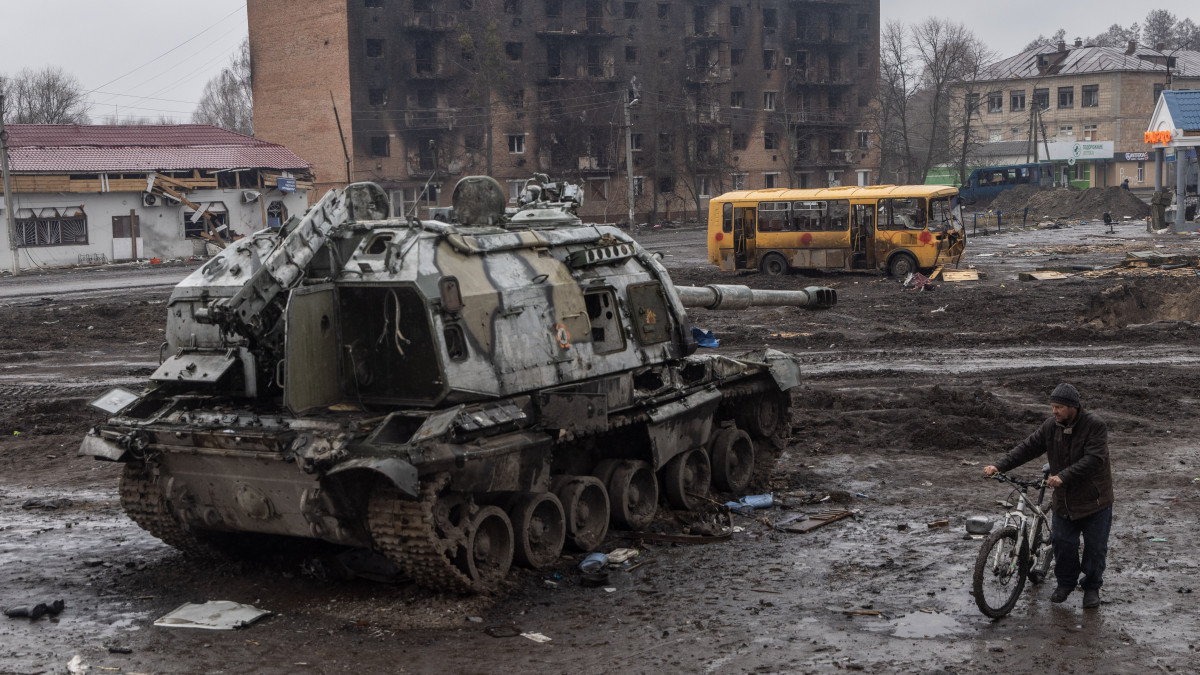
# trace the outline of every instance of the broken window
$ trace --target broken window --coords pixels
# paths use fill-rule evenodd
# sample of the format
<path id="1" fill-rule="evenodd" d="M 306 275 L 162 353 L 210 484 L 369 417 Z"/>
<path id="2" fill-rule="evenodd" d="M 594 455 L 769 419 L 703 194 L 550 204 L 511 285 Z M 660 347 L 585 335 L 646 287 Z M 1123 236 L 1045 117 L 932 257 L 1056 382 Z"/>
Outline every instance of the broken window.
<path id="1" fill-rule="evenodd" d="M 16 209 L 14 215 L 16 231 L 15 236 L 17 245 L 25 247 L 40 246 L 77 245 L 88 243 L 87 219 L 82 206 L 73 207 L 54 207 L 30 209 L 26 208 Z M 127 231 L 125 237 L 130 237 Z M 123 217 L 128 220 L 128 216 Z"/>
<path id="2" fill-rule="evenodd" d="M 702 175 L 697 177 L 697 195 L 700 197 L 709 197 L 712 193 L 712 181 L 710 176 Z"/>
<path id="3" fill-rule="evenodd" d="M 731 65 L 735 66 L 743 64 L 744 59 L 744 50 L 735 48 L 730 50 L 730 59 Z"/>
<path id="4" fill-rule="evenodd" d="M 386 136 L 377 136 L 370 139 L 371 149 L 370 147 L 371 156 L 378 157 L 386 157 L 390 156 L 390 139 Z"/>
<path id="5" fill-rule="evenodd" d="M 730 26 L 737 27 L 741 26 L 743 22 L 742 15 L 742 8 L 739 6 L 731 6 L 729 9 Z"/>
<path id="6" fill-rule="evenodd" d="M 1035 106 L 1036 106 L 1041 110 L 1046 110 L 1050 108 L 1049 97 L 1049 88 L 1035 88 L 1033 100 Z"/>
<path id="7" fill-rule="evenodd" d="M 748 135 L 743 132 L 734 132 L 732 135 L 731 142 L 733 149 L 741 151 L 747 149 L 748 145 Z"/>
<path id="8" fill-rule="evenodd" d="M 668 194 L 674 192 L 674 177 L 670 176 L 663 176 L 658 178 L 657 183 L 658 192 L 661 194 Z"/>
<path id="9" fill-rule="evenodd" d="M 637 63 L 638 59 L 638 48 L 635 46 L 625 46 L 625 59 L 627 63 Z"/>
<path id="10" fill-rule="evenodd" d="M 642 133 L 632 133 L 630 136 L 631 145 L 633 152 L 640 152 L 643 148 L 643 137 Z"/>
<path id="11" fill-rule="evenodd" d="M 364 4 L 366 7 L 375 8 L 383 7 L 383 0 L 364 0 Z M 420 4 L 420 0 L 415 0 L 414 5 L 414 9 Z"/>
<path id="12" fill-rule="evenodd" d="M 525 134 L 513 134 L 508 136 L 508 146 L 510 154 L 523 154 L 525 151 Z"/>
<path id="13" fill-rule="evenodd" d="M 545 13 L 547 17 L 561 18 L 562 14 L 562 0 L 546 0 L 545 5 Z"/>
<path id="14" fill-rule="evenodd" d="M 603 77 L 604 71 L 602 60 L 601 47 L 594 45 L 589 45 L 587 49 L 587 73 L 589 77 Z"/>
<path id="15" fill-rule="evenodd" d="M 588 183 L 589 187 L 589 199 L 599 201 L 607 201 L 607 195 L 608 179 L 589 179 Z"/>
<path id="16" fill-rule="evenodd" d="M 523 43 L 519 42 L 505 42 L 505 53 L 508 59 L 512 61 L 519 61 L 522 59 L 523 47 Z"/>
<path id="17" fill-rule="evenodd" d="M 547 57 L 547 76 L 551 78 L 557 78 L 562 76 L 561 61 L 561 50 L 559 46 L 555 45 L 548 45 L 546 49 Z"/>
<path id="18" fill-rule="evenodd" d="M 990 92 L 988 95 L 988 113 L 998 113 L 1003 111 L 1003 96 L 1001 92 Z"/>
<path id="19" fill-rule="evenodd" d="M 432 41 L 427 39 L 422 39 L 414 42 L 414 65 L 416 74 L 432 74 L 434 70 L 434 57 L 436 47 Z"/>
<path id="20" fill-rule="evenodd" d="M 740 108 L 744 107 L 744 91 L 731 91 L 730 106 L 732 108 Z"/>
<path id="21" fill-rule="evenodd" d="M 1081 92 L 1081 107 L 1099 107 L 1099 85 L 1083 85 Z"/>
<path id="22" fill-rule="evenodd" d="M 734 190 L 746 190 L 746 182 L 747 174 L 743 173 L 735 173 L 731 175 L 731 188 Z"/>
<path id="23" fill-rule="evenodd" d="M 383 47 L 384 41 L 381 39 L 366 39 L 366 56 L 369 58 L 378 58 L 383 56 Z"/>
<path id="24" fill-rule="evenodd" d="M 387 99 L 386 89 L 382 88 L 371 88 L 368 90 L 369 102 L 370 105 L 386 105 Z"/>
<path id="25" fill-rule="evenodd" d="M 778 55 L 777 50 L 771 49 L 764 49 L 762 53 L 763 55 L 763 66 L 764 70 L 775 70 L 777 66 Z"/>
<path id="26" fill-rule="evenodd" d="M 857 142 L 857 147 L 860 149 L 869 149 L 870 130 L 856 130 Z"/>
<path id="27" fill-rule="evenodd" d="M 623 18 L 628 19 L 634 19 L 639 18 L 638 6 L 638 2 L 624 2 Z"/>
<path id="28" fill-rule="evenodd" d="M 661 20 L 669 19 L 670 14 L 670 3 L 658 3 L 657 8 L 657 18 Z"/>
<path id="29" fill-rule="evenodd" d="M 766 111 L 771 111 L 775 110 L 776 104 L 776 96 L 777 92 L 773 91 L 763 91 L 763 109 Z"/>
<path id="30" fill-rule="evenodd" d="M 764 189 L 776 189 L 778 186 L 779 176 L 778 172 L 763 173 L 764 181 Z"/>
<path id="31" fill-rule="evenodd" d="M 674 150 L 672 134 L 665 132 L 659 133 L 659 152 L 670 152 Z"/>
<path id="32" fill-rule="evenodd" d="M 879 200 L 879 216 L 877 220 L 877 227 L 881 230 L 900 230 L 913 229 L 918 230 L 925 229 L 926 217 L 926 198 L 893 198 Z"/>
<path id="33" fill-rule="evenodd" d="M 511 92 L 509 96 L 509 107 L 515 109 L 520 109 L 525 107 L 525 91 L 522 89 L 518 89 Z"/>
<path id="34" fill-rule="evenodd" d="M 286 207 L 281 200 L 274 200 L 266 207 L 267 223 L 268 227 L 275 229 L 281 227 L 288 217 Z"/>
<path id="35" fill-rule="evenodd" d="M 503 7 L 504 13 L 517 15 L 521 14 L 521 4 L 520 0 L 504 0 Z"/>
<path id="36" fill-rule="evenodd" d="M 763 8 L 762 11 L 763 23 L 763 27 L 768 30 L 773 30 L 777 28 L 778 20 L 777 10 L 774 8 Z"/>

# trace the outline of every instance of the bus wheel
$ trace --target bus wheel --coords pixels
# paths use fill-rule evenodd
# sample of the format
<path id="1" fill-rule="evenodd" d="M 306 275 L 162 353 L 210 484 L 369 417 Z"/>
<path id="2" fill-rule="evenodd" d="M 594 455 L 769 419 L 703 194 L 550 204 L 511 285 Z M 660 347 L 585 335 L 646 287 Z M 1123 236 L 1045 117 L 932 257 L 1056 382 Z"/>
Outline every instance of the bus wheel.
<path id="1" fill-rule="evenodd" d="M 917 266 L 917 262 L 911 254 L 905 253 L 898 253 L 893 257 L 889 263 L 888 269 L 889 275 L 895 278 L 903 280 L 918 270 Z"/>
<path id="2" fill-rule="evenodd" d="M 786 260 L 782 255 L 776 253 L 772 253 L 763 257 L 760 269 L 763 273 L 773 276 L 779 276 L 787 274 L 790 268 Z"/>

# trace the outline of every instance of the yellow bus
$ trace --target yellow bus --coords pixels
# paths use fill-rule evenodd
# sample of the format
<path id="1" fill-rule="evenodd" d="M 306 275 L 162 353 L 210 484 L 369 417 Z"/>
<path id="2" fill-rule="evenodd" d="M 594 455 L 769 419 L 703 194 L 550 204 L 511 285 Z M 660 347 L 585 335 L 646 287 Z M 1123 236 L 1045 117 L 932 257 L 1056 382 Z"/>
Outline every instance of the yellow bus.
<path id="1" fill-rule="evenodd" d="M 936 185 L 880 186 L 809 189 L 776 189 L 728 192 L 709 201 L 708 236 L 709 262 L 725 270 L 758 270 L 775 276 L 796 269 L 884 270 L 901 279 L 914 272 L 960 261 L 965 245 L 965 234 L 957 188 Z"/>

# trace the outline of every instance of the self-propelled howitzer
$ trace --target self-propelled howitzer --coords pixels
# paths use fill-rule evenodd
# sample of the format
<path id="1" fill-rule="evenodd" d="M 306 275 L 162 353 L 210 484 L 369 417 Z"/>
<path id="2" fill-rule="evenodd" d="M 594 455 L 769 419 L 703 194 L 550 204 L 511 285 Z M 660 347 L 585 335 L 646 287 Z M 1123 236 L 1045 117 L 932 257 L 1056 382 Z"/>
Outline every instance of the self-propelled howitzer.
<path id="1" fill-rule="evenodd" d="M 229 549 L 259 535 L 288 535 L 376 549 L 420 584 L 464 593 L 487 588 L 506 575 L 512 562 L 538 568 L 556 562 L 564 546 L 587 552 L 601 543 L 610 525 L 637 530 L 654 518 L 661 494 L 672 508 L 694 509 L 711 488 L 736 493 L 748 485 L 757 446 L 788 432 L 789 390 L 799 382 L 798 364 L 784 353 L 765 349 L 742 355 L 696 354 L 685 306 L 733 309 L 760 304 L 787 304 L 815 309 L 836 303 L 832 289 L 762 292 L 739 286 L 676 287 L 657 259 L 619 228 L 583 224 L 575 214 L 577 188 L 542 180 L 527 187 L 520 210 L 506 214 L 504 193 L 491 178 L 469 177 L 456 186 L 453 211 L 444 220 L 389 219 L 388 201 L 378 185 L 362 183 L 331 191 L 301 217 L 234 243 L 179 284 L 170 297 L 164 358 L 142 393 L 114 390 L 93 403 L 110 415 L 85 438 L 79 453 L 126 463 L 120 491 L 123 508 L 136 523 L 172 546 L 194 555 Z"/>

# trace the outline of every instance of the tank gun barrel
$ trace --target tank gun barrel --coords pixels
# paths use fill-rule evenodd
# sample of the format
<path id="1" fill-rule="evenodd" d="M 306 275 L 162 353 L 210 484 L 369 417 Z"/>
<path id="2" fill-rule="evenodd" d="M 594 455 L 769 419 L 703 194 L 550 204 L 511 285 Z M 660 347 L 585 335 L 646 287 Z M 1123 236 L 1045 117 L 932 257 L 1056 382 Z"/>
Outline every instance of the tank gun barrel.
<path id="1" fill-rule="evenodd" d="M 826 287 L 809 287 L 802 290 L 759 290 L 740 285 L 711 284 L 702 287 L 680 286 L 675 287 L 681 302 L 686 307 L 700 307 L 713 310 L 736 310 L 756 306 L 791 306 L 808 309 L 827 309 L 837 304 L 837 295 L 834 289 Z"/>

